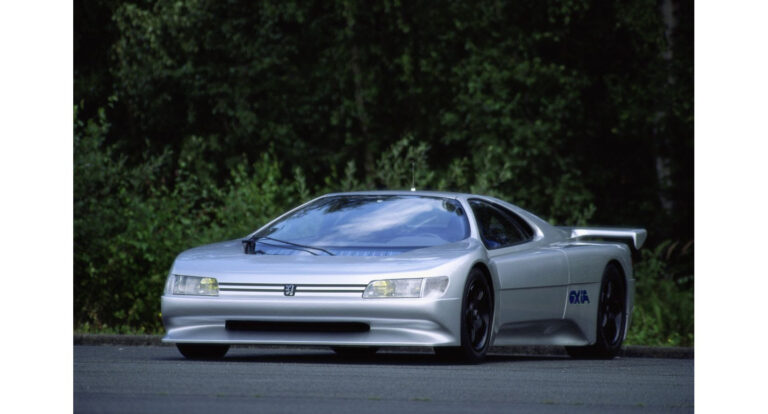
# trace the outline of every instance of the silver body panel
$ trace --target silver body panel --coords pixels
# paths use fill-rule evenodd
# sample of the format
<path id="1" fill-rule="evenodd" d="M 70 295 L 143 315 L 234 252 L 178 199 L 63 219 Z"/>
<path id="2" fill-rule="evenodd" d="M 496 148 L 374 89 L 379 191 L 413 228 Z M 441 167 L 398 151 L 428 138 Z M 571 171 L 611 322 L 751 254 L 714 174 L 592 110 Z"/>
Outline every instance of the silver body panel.
<path id="1" fill-rule="evenodd" d="M 627 314 L 631 316 L 634 300 L 634 282 L 629 248 L 623 243 L 581 241 L 570 231 L 550 225 L 534 215 L 506 202 L 488 197 L 454 193 L 390 192 L 345 193 L 421 195 L 452 198 L 461 202 L 470 224 L 470 237 L 462 241 L 383 257 L 369 256 L 245 255 L 240 239 L 189 249 L 177 257 L 169 273 L 178 275 L 214 277 L 219 281 L 220 294 L 213 297 L 170 295 L 162 296 L 162 318 L 167 332 L 163 342 L 176 343 L 282 344 L 408 346 L 451 346 L 460 344 L 460 309 L 465 280 L 474 265 L 487 269 L 493 288 L 494 300 L 493 343 L 497 345 L 587 345 L 595 342 L 597 305 L 603 271 L 608 263 L 615 262 L 621 266 L 627 281 Z M 518 213 L 536 232 L 531 242 L 488 251 L 481 241 L 473 213 L 468 203 L 471 198 L 488 201 Z M 449 282 L 446 292 L 440 298 L 396 298 L 362 299 L 362 291 L 372 280 L 448 276 Z M 371 327 L 367 332 L 256 332 L 227 330 L 225 321 L 251 321 L 365 323 Z M 573 291 L 584 292 L 591 300 L 587 303 L 569 303 L 569 294 Z M 282 289 L 287 284 L 295 285 L 295 296 L 285 296 Z"/>

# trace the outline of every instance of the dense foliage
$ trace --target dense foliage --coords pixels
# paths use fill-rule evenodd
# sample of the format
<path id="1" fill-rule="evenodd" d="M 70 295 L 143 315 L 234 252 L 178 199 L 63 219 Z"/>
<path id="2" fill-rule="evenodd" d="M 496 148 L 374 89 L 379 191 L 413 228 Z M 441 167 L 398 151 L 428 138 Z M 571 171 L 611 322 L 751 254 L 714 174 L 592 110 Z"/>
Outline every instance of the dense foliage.
<path id="1" fill-rule="evenodd" d="M 635 0 L 610 2 L 588 0 L 443 2 L 355 1 L 134 1 L 100 0 L 75 5 L 75 270 L 74 312 L 77 330 L 159 331 L 158 298 L 173 256 L 189 246 L 242 236 L 288 207 L 327 191 L 410 187 L 412 164 L 419 189 L 446 189 L 500 196 L 560 224 L 643 226 L 649 229 L 649 246 L 637 263 L 638 299 L 631 342 L 692 345 L 693 339 L 693 63 L 692 2 Z"/>

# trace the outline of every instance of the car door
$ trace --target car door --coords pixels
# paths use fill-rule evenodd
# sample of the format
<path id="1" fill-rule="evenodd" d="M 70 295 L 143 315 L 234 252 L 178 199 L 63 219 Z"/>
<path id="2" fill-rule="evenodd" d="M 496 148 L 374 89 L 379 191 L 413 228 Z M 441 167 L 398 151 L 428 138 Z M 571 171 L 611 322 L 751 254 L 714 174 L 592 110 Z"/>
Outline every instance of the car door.
<path id="1" fill-rule="evenodd" d="M 562 319 L 565 305 L 566 292 L 568 283 L 568 265 L 566 255 L 559 249 L 551 248 L 540 241 L 534 240 L 535 232 L 529 223 L 513 212 L 501 206 L 479 199 L 473 199 L 469 202 L 476 220 L 481 239 L 488 250 L 491 266 L 495 267 L 499 278 L 500 298 L 499 321 L 502 327 L 506 324 L 521 322 L 554 319 Z"/>

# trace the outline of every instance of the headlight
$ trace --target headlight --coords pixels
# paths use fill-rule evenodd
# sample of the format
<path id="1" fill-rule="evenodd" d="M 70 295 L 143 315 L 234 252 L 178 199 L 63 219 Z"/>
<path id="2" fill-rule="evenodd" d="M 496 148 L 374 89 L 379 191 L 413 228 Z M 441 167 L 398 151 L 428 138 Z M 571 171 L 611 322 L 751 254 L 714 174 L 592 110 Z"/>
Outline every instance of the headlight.
<path id="1" fill-rule="evenodd" d="M 404 298 L 437 297 L 444 293 L 448 285 L 448 277 L 442 276 L 440 277 L 376 280 L 369 283 L 363 294 L 363 298 L 393 298 L 391 297 Z"/>
<path id="2" fill-rule="evenodd" d="M 165 294 L 182 295 L 193 295 L 218 296 L 218 283 L 215 278 L 207 277 L 202 277 L 175 275 L 169 275 L 165 289 Z"/>

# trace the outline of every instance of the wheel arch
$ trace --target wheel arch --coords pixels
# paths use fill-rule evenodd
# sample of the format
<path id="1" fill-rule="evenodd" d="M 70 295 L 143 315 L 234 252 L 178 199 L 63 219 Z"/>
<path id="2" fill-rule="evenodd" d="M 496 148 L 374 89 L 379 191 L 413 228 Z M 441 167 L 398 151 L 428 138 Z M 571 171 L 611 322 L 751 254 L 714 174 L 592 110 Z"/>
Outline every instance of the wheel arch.
<path id="1" fill-rule="evenodd" d="M 627 265 L 618 259 L 612 258 L 606 265 L 606 269 L 610 266 L 615 266 L 620 273 L 624 281 L 625 299 L 625 305 L 624 303 L 625 311 L 624 320 L 625 325 L 623 339 L 626 340 L 631 323 L 634 304 L 634 280 L 631 266 L 627 269 Z"/>
<path id="2" fill-rule="evenodd" d="M 624 268 L 624 267 L 621 262 L 617 259 L 616 258 L 612 258 L 606 263 L 605 268 L 606 269 L 610 266 L 614 265 L 613 266 L 617 267 L 620 272 L 626 283 L 627 277 L 627 273 Z"/>
<path id="3" fill-rule="evenodd" d="M 495 305 L 496 295 L 495 291 L 498 283 L 494 281 L 490 271 L 486 264 L 482 262 L 476 262 L 470 269 L 470 273 L 475 269 L 479 269 L 483 274 L 490 286 L 492 287 L 491 292 L 492 298 L 494 301 L 494 315 L 495 311 L 496 303 Z"/>
<path id="4" fill-rule="evenodd" d="M 490 344 L 492 347 L 498 332 L 498 328 L 500 323 L 499 318 L 501 313 L 500 308 L 502 305 L 500 299 L 500 295 L 497 295 L 497 290 L 501 286 L 497 276 L 492 273 L 488 265 L 482 261 L 477 261 L 470 267 L 469 274 L 475 269 L 480 270 L 483 274 L 489 284 L 493 305 L 491 321 L 492 320 Z"/>

